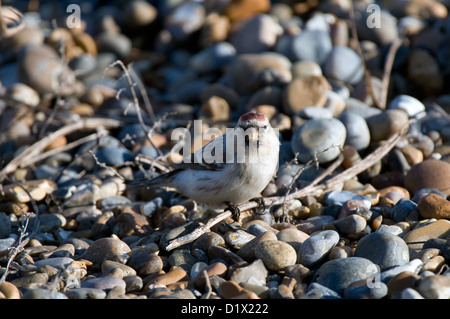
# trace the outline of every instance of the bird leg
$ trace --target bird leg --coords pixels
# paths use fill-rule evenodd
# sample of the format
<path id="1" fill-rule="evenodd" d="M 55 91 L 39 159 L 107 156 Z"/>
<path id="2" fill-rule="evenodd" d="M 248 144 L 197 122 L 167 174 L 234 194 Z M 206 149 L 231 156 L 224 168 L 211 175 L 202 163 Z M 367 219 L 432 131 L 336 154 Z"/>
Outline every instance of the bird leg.
<path id="1" fill-rule="evenodd" d="M 263 197 L 256 197 L 252 199 L 249 200 L 255 202 L 259 205 L 255 208 L 255 213 L 259 215 L 263 215 L 264 214 L 266 209 L 266 205 Z"/>
<path id="2" fill-rule="evenodd" d="M 238 219 L 240 215 L 240 210 L 237 206 L 233 204 L 229 201 L 227 201 L 223 203 L 226 205 L 227 205 L 227 209 L 231 211 L 233 220 L 237 222 Z"/>

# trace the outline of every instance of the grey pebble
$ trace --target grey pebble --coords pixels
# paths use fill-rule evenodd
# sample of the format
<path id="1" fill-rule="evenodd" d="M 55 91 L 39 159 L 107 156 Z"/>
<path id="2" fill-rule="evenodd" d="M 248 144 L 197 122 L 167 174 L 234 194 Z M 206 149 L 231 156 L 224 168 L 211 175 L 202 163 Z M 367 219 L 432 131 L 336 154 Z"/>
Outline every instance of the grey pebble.
<path id="1" fill-rule="evenodd" d="M 298 262 L 306 267 L 311 268 L 315 267 L 321 263 L 325 259 L 332 248 L 338 243 L 339 239 L 339 235 L 336 231 L 332 230 L 325 230 L 317 233 L 311 236 L 303 242 L 298 251 Z"/>
<path id="2" fill-rule="evenodd" d="M 419 213 L 418 206 L 414 201 L 405 198 L 401 198 L 392 208 L 391 213 L 391 218 L 396 222 L 405 221 L 409 215 L 413 213 L 417 214 Z"/>
<path id="3" fill-rule="evenodd" d="M 346 138 L 346 130 L 344 124 L 340 121 L 334 118 L 326 119 L 310 119 L 294 132 L 291 142 L 292 150 L 294 154 L 299 153 L 298 157 L 301 162 L 305 163 L 314 158 L 315 154 L 319 154 L 318 159 L 320 163 L 325 163 L 331 161 L 337 157 L 340 153 L 338 146 L 343 146 Z M 326 148 L 330 148 L 327 151 L 323 152 Z"/>
<path id="4" fill-rule="evenodd" d="M 253 262 L 247 266 L 237 268 L 230 276 L 230 280 L 240 283 L 247 283 L 261 286 L 265 286 L 267 275 L 268 277 L 268 271 L 265 266 L 261 259 L 258 259 Z"/>
<path id="5" fill-rule="evenodd" d="M 420 259 L 414 259 L 409 262 L 403 265 L 394 267 L 390 269 L 384 271 L 380 273 L 380 278 L 382 282 L 386 283 L 395 276 L 400 273 L 403 272 L 407 271 L 412 272 L 417 274 L 422 269 L 423 263 Z"/>
<path id="6" fill-rule="evenodd" d="M 411 96 L 407 95 L 398 95 L 393 99 L 389 105 L 389 109 L 400 109 L 404 111 L 408 114 L 409 117 L 413 117 L 418 115 L 421 113 L 425 112 L 425 107 L 423 103 L 417 99 Z"/>
<path id="7" fill-rule="evenodd" d="M 354 253 L 354 257 L 362 257 L 370 260 L 379 266 L 382 272 L 393 267 L 405 265 L 409 262 L 409 248 L 403 239 L 390 233 L 384 232 L 375 232 L 367 235 L 360 239 L 356 246 Z"/>
<path id="8" fill-rule="evenodd" d="M 51 266 L 58 269 L 62 269 L 66 267 L 71 263 L 75 260 L 74 259 L 67 257 L 54 257 L 56 258 L 43 259 L 39 260 L 34 263 L 35 266 L 40 268 L 46 266 L 46 265 Z"/>
<path id="9" fill-rule="evenodd" d="M 342 295 L 347 287 L 352 283 L 361 280 L 368 279 L 377 273 L 378 267 L 368 259 L 359 257 L 347 257 L 349 258 L 334 259 L 326 262 L 318 269 L 313 278 L 313 281 L 325 286 L 335 291 L 340 295 Z"/>
<path id="10" fill-rule="evenodd" d="M 298 229 L 308 234 L 311 234 L 317 231 L 322 229 L 324 226 L 328 225 L 333 222 L 335 220 L 333 216 L 327 215 L 319 215 L 321 216 L 317 216 L 311 217 L 305 220 L 300 222 L 296 225 L 297 229 Z"/>
<path id="11" fill-rule="evenodd" d="M 370 131 L 368 127 L 367 123 L 364 118 L 360 115 L 354 112 L 348 110 L 341 113 L 338 118 L 344 125 L 346 129 L 347 134 L 346 136 L 345 145 L 350 145 L 354 147 L 358 151 L 362 150 L 368 147 L 370 143 Z"/>
<path id="12" fill-rule="evenodd" d="M 68 297 L 64 294 L 60 292 L 41 288 L 35 288 L 31 289 L 26 289 L 25 293 L 23 294 L 22 299 L 68 299 Z"/>
<path id="13" fill-rule="evenodd" d="M 331 38 L 329 33 L 321 30 L 304 30 L 304 31 L 293 37 L 290 42 L 290 52 L 285 52 L 294 61 L 304 60 L 313 61 L 321 65 L 325 62 L 328 56 L 332 50 L 332 43 Z"/>
<path id="14" fill-rule="evenodd" d="M 367 224 L 366 220 L 362 217 L 356 214 L 353 214 L 337 220 L 333 224 L 339 233 L 345 236 L 351 234 L 358 233 L 363 231 L 367 225 Z"/>
<path id="15" fill-rule="evenodd" d="M 349 84 L 354 85 L 358 84 L 363 78 L 364 74 L 364 69 L 362 65 L 361 61 L 357 53 L 352 49 L 348 47 L 344 46 L 334 46 L 327 58 L 324 65 L 324 75 L 328 78 L 336 80 L 342 81 Z"/>
<path id="16" fill-rule="evenodd" d="M 96 155 L 99 162 L 109 166 L 119 166 L 124 164 L 124 163 L 133 159 L 132 153 L 128 150 L 122 147 L 105 147 L 107 148 L 102 148 L 97 151 Z"/>
<path id="17" fill-rule="evenodd" d="M 70 299 L 105 299 L 106 297 L 106 293 L 104 290 L 97 288 L 73 288 L 68 290 L 67 290 L 63 293 Z"/>
<path id="18" fill-rule="evenodd" d="M 8 237 L 11 233 L 11 222 L 8 216 L 4 212 L 0 212 L 0 238 L 2 238 L 3 239 Z M 0 247 L 0 251 L 2 250 Z"/>
<path id="19" fill-rule="evenodd" d="M 349 285 L 344 292 L 344 297 L 347 299 L 381 299 L 388 295 L 388 288 L 386 284 L 378 281 L 379 282 L 371 282 L 353 286 L 354 285 Z"/>
<path id="20" fill-rule="evenodd" d="M 95 288 L 99 289 L 106 290 L 112 289 L 117 286 L 122 287 L 123 289 L 127 288 L 124 280 L 120 278 L 116 277 L 99 277 L 97 278 L 87 279 L 81 283 L 81 288 Z"/>
<path id="21" fill-rule="evenodd" d="M 302 299 L 341 299 L 342 297 L 335 291 L 331 289 L 316 282 L 312 282 L 308 287 L 308 290 L 304 296 L 302 296 Z"/>
<path id="22" fill-rule="evenodd" d="M 401 291 L 400 298 L 403 299 L 425 299 L 418 291 L 412 288 L 408 287 Z"/>
<path id="23" fill-rule="evenodd" d="M 129 275 L 122 278 L 124 281 L 126 285 L 125 291 L 127 292 L 125 293 L 135 292 L 139 292 L 143 287 L 143 282 L 142 278 L 136 275 Z"/>

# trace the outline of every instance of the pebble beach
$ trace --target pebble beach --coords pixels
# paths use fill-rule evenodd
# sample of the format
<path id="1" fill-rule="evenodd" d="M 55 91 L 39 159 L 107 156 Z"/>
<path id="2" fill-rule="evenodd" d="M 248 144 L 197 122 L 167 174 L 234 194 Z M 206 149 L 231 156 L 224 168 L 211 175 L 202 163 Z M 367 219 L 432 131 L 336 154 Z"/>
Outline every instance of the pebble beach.
<path id="1" fill-rule="evenodd" d="M 324 0 L 242 0 L 24 1 L 2 2 L 0 42 L 0 299 L 242 299 L 450 299 L 450 2 L 445 0 L 376 1 Z M 244 210 L 237 221 L 226 217 L 196 237 L 173 248 L 168 245 L 217 217 L 217 212 L 172 190 L 156 188 L 129 189 L 125 182 L 156 177 L 169 171 L 182 155 L 174 150 L 174 131 L 180 127 L 191 133 L 192 150 L 207 143 L 212 137 L 201 134 L 210 129 L 223 133 L 235 125 L 242 114 L 253 111 L 265 114 L 279 134 L 281 146 L 277 173 L 261 194 L 263 198 L 281 198 L 318 182 L 325 188 L 266 207 L 264 211 Z M 384 148 L 388 150 L 359 172 L 345 178 L 344 171 L 364 165 Z"/>

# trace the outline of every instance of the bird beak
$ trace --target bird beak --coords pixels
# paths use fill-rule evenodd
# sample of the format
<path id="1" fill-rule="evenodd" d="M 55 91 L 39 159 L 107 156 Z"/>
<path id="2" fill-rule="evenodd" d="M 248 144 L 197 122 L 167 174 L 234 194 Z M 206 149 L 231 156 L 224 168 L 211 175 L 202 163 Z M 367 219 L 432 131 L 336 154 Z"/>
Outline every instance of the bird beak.
<path id="1" fill-rule="evenodd" d="M 248 137 L 250 142 L 255 142 L 259 141 L 259 130 L 257 128 L 251 127 L 250 129 L 249 127 Z"/>

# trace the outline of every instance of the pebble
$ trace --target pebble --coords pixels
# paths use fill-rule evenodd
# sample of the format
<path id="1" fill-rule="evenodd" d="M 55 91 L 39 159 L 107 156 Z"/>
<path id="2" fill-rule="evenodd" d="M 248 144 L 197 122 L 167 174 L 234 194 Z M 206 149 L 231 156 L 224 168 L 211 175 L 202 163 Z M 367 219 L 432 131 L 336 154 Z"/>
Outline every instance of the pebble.
<path id="1" fill-rule="evenodd" d="M 285 242 L 289 244 L 297 251 L 301 247 L 305 240 L 311 237 L 307 234 L 295 228 L 286 228 L 279 231 L 276 235 L 277 239 L 281 241 Z"/>
<path id="2" fill-rule="evenodd" d="M 450 230 L 450 221 L 445 219 L 441 219 L 436 221 L 433 221 L 426 225 L 422 225 L 413 229 L 405 234 L 403 238 L 410 248 L 415 249 L 420 249 L 423 247 L 423 243 L 432 238 L 441 238 L 446 236 Z"/>
<path id="3" fill-rule="evenodd" d="M 106 260 L 102 263 L 101 268 L 102 272 L 105 273 L 114 269 L 117 268 L 121 269 L 123 272 L 124 277 L 127 276 L 135 276 L 136 272 L 133 268 L 123 264 L 122 263 L 110 260 Z"/>
<path id="4" fill-rule="evenodd" d="M 347 257 L 349 258 L 335 259 L 326 262 L 320 266 L 313 278 L 313 282 L 316 282 L 334 291 L 340 295 L 342 295 L 347 287 L 352 283 L 361 280 L 369 279 L 377 272 L 377 266 L 369 260 L 361 257 Z"/>
<path id="5" fill-rule="evenodd" d="M 390 269 L 384 271 L 379 274 L 380 277 L 379 277 L 382 282 L 387 283 L 395 276 L 403 272 L 410 272 L 418 274 L 421 269 L 423 265 L 423 262 L 419 259 L 414 259 L 412 260 L 406 264 L 399 266 L 394 267 Z"/>
<path id="6" fill-rule="evenodd" d="M 404 112 L 400 110 L 396 109 L 389 109 L 381 113 L 371 116 L 366 119 L 369 129 L 372 142 L 377 142 L 385 140 L 401 130 L 403 127 L 408 128 L 408 115 Z"/>
<path id="7" fill-rule="evenodd" d="M 19 299 L 21 298 L 21 294 L 19 289 L 13 284 L 9 282 L 4 282 L 0 283 L 0 293 L 7 299 Z"/>
<path id="8" fill-rule="evenodd" d="M 294 154 L 299 153 L 298 158 L 302 163 L 306 163 L 314 158 L 314 157 L 317 152 L 319 164 L 329 162 L 337 158 L 340 154 L 340 150 L 338 146 L 343 147 L 346 137 L 346 130 L 344 125 L 338 120 L 333 118 L 331 119 L 312 119 L 303 124 L 298 130 L 296 130 L 292 138 L 291 147 Z"/>
<path id="9" fill-rule="evenodd" d="M 194 70 L 201 73 L 213 72 L 225 67 L 229 62 L 235 58 L 237 52 L 235 47 L 231 44 L 227 42 L 218 42 L 206 48 L 192 56 L 189 61 L 189 66 Z"/>
<path id="10" fill-rule="evenodd" d="M 344 46 L 334 46 L 328 56 L 323 67 L 325 76 L 330 79 L 342 81 L 351 85 L 355 85 L 359 83 L 363 78 L 364 74 L 364 70 L 360 59 L 357 53 L 352 49 L 348 47 Z"/>
<path id="11" fill-rule="evenodd" d="M 320 75 L 318 76 L 312 75 L 293 79 L 286 87 L 283 92 L 283 99 L 282 104 L 284 112 L 289 115 L 295 114 L 310 106 L 315 106 L 322 109 L 327 101 L 327 92 L 332 88 L 324 76 Z"/>
<path id="12" fill-rule="evenodd" d="M 418 204 L 418 209 L 421 216 L 426 219 L 433 219 L 431 218 L 439 219 L 443 218 L 450 219 L 450 202 L 437 194 L 432 193 L 427 195 L 421 199 Z"/>
<path id="13" fill-rule="evenodd" d="M 118 239 L 112 238 L 100 238 L 92 243 L 82 256 L 82 258 L 90 261 L 95 264 L 100 264 L 110 257 L 130 252 L 130 249 L 128 245 L 122 241 Z"/>
<path id="14" fill-rule="evenodd" d="M 68 297 L 64 294 L 60 292 L 48 290 L 49 289 L 38 288 L 35 288 L 31 289 L 27 289 L 25 293 L 23 294 L 22 299 L 68 299 Z"/>
<path id="15" fill-rule="evenodd" d="M 255 251 L 255 257 L 262 260 L 267 269 L 275 271 L 282 271 L 283 269 L 296 263 L 297 257 L 297 253 L 292 246 L 284 242 L 277 240 L 267 240 L 261 242 L 256 246 Z"/>
<path id="16" fill-rule="evenodd" d="M 399 109 L 405 111 L 408 115 L 409 117 L 413 117 L 419 115 L 424 112 L 425 112 L 425 107 L 423 103 L 417 99 L 411 96 L 407 95 L 399 95 L 393 99 L 390 103 L 389 105 L 389 109 Z"/>
<path id="17" fill-rule="evenodd" d="M 131 252 L 130 256 L 127 262 L 127 266 L 129 266 L 134 269 L 139 276 L 144 277 L 148 275 L 158 273 L 163 267 L 163 262 L 159 256 L 151 252 L 143 250 L 141 251 L 138 250 Z"/>
<path id="18" fill-rule="evenodd" d="M 317 216 L 311 217 L 301 222 L 296 225 L 297 229 L 298 229 L 310 235 L 315 232 L 319 230 L 322 230 L 323 227 L 328 225 L 334 221 L 334 217 L 329 215 L 320 215 L 322 216 Z"/>
<path id="19" fill-rule="evenodd" d="M 90 288 L 84 287 L 82 288 L 74 288 L 67 290 L 64 294 L 70 299 L 106 299 L 106 297 L 107 293 L 103 290 L 99 288 Z"/>
<path id="20" fill-rule="evenodd" d="M 365 280 L 357 281 L 351 284 L 345 289 L 344 294 L 345 299 L 381 299 L 387 296 L 389 287 L 383 282 L 378 282 L 372 283 L 372 285 L 368 284 L 367 279 Z"/>
<path id="21" fill-rule="evenodd" d="M 408 217 L 411 218 L 416 219 L 419 212 L 418 205 L 414 202 L 405 198 L 401 198 L 393 207 L 391 213 L 391 217 L 393 221 L 398 222 L 405 221 Z"/>
<path id="22" fill-rule="evenodd" d="M 265 14 L 258 14 L 242 22 L 238 28 L 231 32 L 229 42 L 235 47 L 238 54 L 249 53 L 255 53 L 269 51 L 275 44 L 279 35 L 281 34 L 282 30 L 281 26 L 278 24 L 272 16 Z M 252 33 L 252 38 L 247 36 Z"/>
<path id="23" fill-rule="evenodd" d="M 415 194 L 418 191 L 423 188 L 434 188 L 443 193 L 447 196 L 450 194 L 450 183 L 448 178 L 447 178 L 450 173 L 450 163 L 443 161 L 431 159 L 427 159 L 421 163 L 412 166 L 410 171 L 406 174 L 405 181 L 405 187 L 409 190 L 411 194 Z"/>
<path id="24" fill-rule="evenodd" d="M 409 80 L 415 85 L 420 88 L 421 92 L 432 95 L 441 92 L 444 85 L 443 78 L 439 64 L 436 60 L 427 50 L 420 48 L 414 48 L 409 56 L 407 66 L 407 75 Z"/>
<path id="25" fill-rule="evenodd" d="M 333 247 L 338 243 L 339 239 L 339 235 L 336 231 L 332 230 L 325 230 L 319 232 L 312 235 L 307 239 L 303 242 L 298 251 L 298 262 L 308 268 L 313 268 L 317 266 L 323 262 L 327 257 Z"/>
<path id="26" fill-rule="evenodd" d="M 124 281 L 120 278 L 114 277 L 100 277 L 98 278 L 87 279 L 81 283 L 81 288 L 93 288 L 105 290 L 110 290 L 116 288 L 114 287 L 119 287 L 124 289 L 125 290 L 126 285 Z"/>
<path id="27" fill-rule="evenodd" d="M 231 232 L 227 232 L 224 237 L 226 244 L 230 247 L 234 249 L 238 250 L 244 246 L 244 245 L 250 241 L 255 238 L 255 236 L 251 234 L 250 234 L 245 231 L 238 229 L 237 231 Z"/>
<path id="28" fill-rule="evenodd" d="M 430 276 L 425 278 L 421 280 L 417 288 L 417 290 L 424 298 L 429 299 L 450 299 L 450 277 L 439 275 L 434 276 Z"/>
<path id="29" fill-rule="evenodd" d="M 289 41 L 289 50 L 285 53 L 294 61 L 311 61 L 321 65 L 325 62 L 327 58 L 331 53 L 333 49 L 330 35 L 328 32 L 320 30 L 305 30 L 292 37 Z"/>
<path id="30" fill-rule="evenodd" d="M 281 83 L 289 83 L 292 79 L 291 68 L 292 64 L 289 59 L 282 55 L 274 52 L 265 52 L 267 53 L 251 54 L 240 54 L 228 65 L 227 72 L 230 82 L 230 86 L 239 94 L 245 95 L 250 94 L 254 91 L 252 82 L 263 72 L 271 69 L 275 73 Z"/>
<path id="31" fill-rule="evenodd" d="M 182 4 L 178 6 L 166 17 L 165 22 L 167 29 L 173 37 L 175 39 L 179 41 L 183 41 L 187 40 L 189 36 L 200 29 L 204 22 L 205 18 L 205 9 L 202 3 L 196 2 L 188 2 Z"/>
<path id="32" fill-rule="evenodd" d="M 249 18 L 259 13 L 266 12 L 270 9 L 271 4 L 269 0 L 245 0 L 243 1 L 234 1 L 227 3 L 224 9 L 224 14 L 232 21 L 237 21 Z"/>
<path id="33" fill-rule="evenodd" d="M 402 238 L 386 232 L 375 232 L 362 237 L 356 246 L 354 253 L 354 257 L 362 257 L 367 259 L 378 265 L 382 271 L 389 269 L 393 267 L 403 265 L 409 262 L 409 253 L 408 246 Z"/>
<path id="34" fill-rule="evenodd" d="M 252 261 L 256 258 L 255 254 L 255 250 L 258 245 L 262 242 L 269 240 L 277 240 L 277 236 L 272 232 L 267 230 L 264 232 L 259 234 L 254 238 L 245 244 L 238 250 L 237 254 L 242 258 L 247 261 Z"/>
<path id="35" fill-rule="evenodd" d="M 119 166 L 124 164 L 124 163 L 133 159 L 132 153 L 128 150 L 124 148 L 120 147 L 107 147 L 99 150 L 96 154 L 96 156 L 99 162 L 109 166 Z"/>
<path id="36" fill-rule="evenodd" d="M 367 220 L 362 217 L 358 215 L 354 214 L 353 214 L 337 220 L 333 223 L 333 225 L 341 235 L 347 236 L 351 234 L 355 234 L 363 231 L 367 225 L 366 221 Z"/>
<path id="37" fill-rule="evenodd" d="M 322 70 L 319 64 L 313 61 L 309 60 L 302 60 L 295 62 L 292 66 L 292 72 L 294 80 L 296 78 L 312 76 L 322 76 Z"/>
<path id="38" fill-rule="evenodd" d="M 238 284 L 247 283 L 252 284 L 260 286 L 264 286 L 266 283 L 266 279 L 268 275 L 268 271 L 265 266 L 261 259 L 258 259 L 246 266 L 240 267 L 233 271 L 229 277 L 233 281 L 240 283 Z"/>
<path id="39" fill-rule="evenodd" d="M 370 131 L 366 121 L 363 117 L 356 113 L 351 111 L 345 111 L 340 114 L 338 118 L 344 125 L 346 129 L 346 134 L 345 145 L 350 145 L 354 147 L 358 151 L 365 149 L 369 146 L 371 140 Z"/>
<path id="40" fill-rule="evenodd" d="M 424 299 L 422 295 L 416 290 L 412 288 L 407 288 L 402 291 L 400 296 L 402 300 L 403 299 Z"/>
<path id="41" fill-rule="evenodd" d="M 40 94 L 50 93 L 53 94 L 62 94 L 64 97 L 70 95 L 76 92 L 77 88 L 75 75 L 60 59 L 56 52 L 50 47 L 44 44 L 37 45 L 35 44 L 24 45 L 19 54 L 19 79 L 25 84 L 36 90 Z"/>

